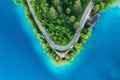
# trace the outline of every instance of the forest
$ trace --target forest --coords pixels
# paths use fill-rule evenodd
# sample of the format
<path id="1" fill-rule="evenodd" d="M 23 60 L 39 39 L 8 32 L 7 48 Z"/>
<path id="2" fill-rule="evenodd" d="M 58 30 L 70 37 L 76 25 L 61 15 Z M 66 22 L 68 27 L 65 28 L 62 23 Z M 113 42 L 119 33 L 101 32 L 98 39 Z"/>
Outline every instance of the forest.
<path id="1" fill-rule="evenodd" d="M 31 3 L 32 7 L 33 6 L 36 13 L 36 15 L 42 24 L 45 29 L 46 29 L 48 33 L 55 42 L 56 44 L 65 45 L 71 40 L 76 30 L 79 26 L 80 17 L 81 17 L 83 12 L 89 1 L 90 0 L 63 0 L 65 1 L 59 0 L 32 0 Z M 26 1 L 27 0 L 14 0 L 14 1 L 16 4 L 21 3 L 24 8 L 26 17 L 32 26 L 33 30 L 37 37 L 40 41 L 40 43 L 46 51 L 47 55 L 49 55 L 55 63 L 56 64 L 61 64 L 65 62 L 68 62 L 68 64 L 70 60 L 73 60 L 74 56 L 78 53 L 79 53 L 87 39 L 90 37 L 92 31 L 92 27 L 89 22 L 92 19 L 88 19 L 88 20 L 85 25 L 85 26 L 81 32 L 80 37 L 78 41 L 79 42 L 74 43 L 73 47 L 70 51 L 66 56 L 65 58 L 61 59 L 59 57 L 49 45 L 42 34 L 35 22 L 32 15 L 29 10 L 28 5 Z M 108 6 L 112 4 L 116 0 L 93 0 L 95 6 L 94 6 L 92 11 L 90 15 L 91 18 L 97 13 L 104 9 Z M 80 6 L 76 7 L 75 7 L 75 4 Z M 60 39 L 58 38 L 62 38 L 62 40 Z M 63 12 L 58 12 L 61 11 Z M 77 1 L 79 2 L 76 2 Z"/>
<path id="2" fill-rule="evenodd" d="M 90 0 L 31 0 L 31 4 L 39 21 L 40 21 L 42 25 L 46 30 L 51 39 L 53 40 L 55 44 L 64 45 L 68 44 L 70 42 L 74 35 L 76 30 L 79 27 L 80 23 L 79 25 L 80 21 L 80 18 L 85 8 L 89 1 Z"/>
<path id="3" fill-rule="evenodd" d="M 93 7 L 92 15 L 94 15 L 98 12 L 103 10 L 108 6 L 115 2 L 117 0 L 93 0 L 93 1 L 95 4 L 94 9 Z"/>

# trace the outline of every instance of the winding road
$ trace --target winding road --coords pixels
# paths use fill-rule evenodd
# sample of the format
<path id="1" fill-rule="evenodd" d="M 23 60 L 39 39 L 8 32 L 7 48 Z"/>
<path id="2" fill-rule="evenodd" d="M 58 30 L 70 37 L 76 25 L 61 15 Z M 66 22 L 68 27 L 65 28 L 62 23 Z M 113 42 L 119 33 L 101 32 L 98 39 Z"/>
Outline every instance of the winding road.
<path id="1" fill-rule="evenodd" d="M 81 30 L 83 29 L 86 22 L 89 17 L 89 15 L 91 12 L 94 5 L 95 4 L 91 1 L 93 0 L 90 0 L 90 1 L 83 14 L 80 21 L 80 25 L 78 29 L 77 29 L 75 34 L 73 38 L 70 42 L 70 43 L 64 46 L 58 45 L 55 44 L 48 35 L 48 34 L 44 28 L 42 26 L 40 22 L 35 15 L 34 11 L 31 5 L 30 6 L 30 1 L 32 0 L 26 0 L 28 4 L 29 9 L 34 19 L 40 30 L 49 44 L 53 50 L 57 50 L 62 51 L 68 50 L 72 48 L 74 43 L 78 41 L 80 36 Z"/>

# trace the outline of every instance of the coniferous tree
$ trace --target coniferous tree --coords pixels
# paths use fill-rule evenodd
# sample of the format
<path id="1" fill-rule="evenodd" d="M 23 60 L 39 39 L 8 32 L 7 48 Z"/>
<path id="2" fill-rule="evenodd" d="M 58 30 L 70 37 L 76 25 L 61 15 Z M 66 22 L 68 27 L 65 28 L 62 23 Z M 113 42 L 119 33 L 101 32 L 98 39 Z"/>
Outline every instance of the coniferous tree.
<path id="1" fill-rule="evenodd" d="M 79 12 L 81 4 L 80 0 L 77 0 L 75 1 L 73 7 L 74 5 L 74 10 L 75 12 Z"/>
<path id="2" fill-rule="evenodd" d="M 57 17 L 57 13 L 54 7 L 51 7 L 50 10 L 49 15 L 50 13 L 50 17 L 53 19 L 56 19 Z"/>

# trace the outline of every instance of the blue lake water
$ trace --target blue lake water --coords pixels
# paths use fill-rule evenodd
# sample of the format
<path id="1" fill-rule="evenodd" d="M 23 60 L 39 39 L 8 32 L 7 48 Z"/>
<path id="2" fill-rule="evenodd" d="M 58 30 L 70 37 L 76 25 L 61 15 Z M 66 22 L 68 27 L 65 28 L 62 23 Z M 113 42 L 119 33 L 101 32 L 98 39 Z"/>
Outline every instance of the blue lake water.
<path id="1" fill-rule="evenodd" d="M 52 62 L 51 60 L 46 54 L 44 50 L 41 46 L 32 29 L 30 25 L 25 17 L 23 8 L 19 5 L 14 5 L 13 1 L 11 0 L 0 0 L 0 80 L 120 80 L 120 4 L 117 4 L 111 7 L 100 13 L 100 16 L 96 24 L 93 29 L 93 31 L 90 38 L 89 38 L 79 54 L 75 56 L 75 59 L 69 64 L 59 66 L 55 66 Z"/>

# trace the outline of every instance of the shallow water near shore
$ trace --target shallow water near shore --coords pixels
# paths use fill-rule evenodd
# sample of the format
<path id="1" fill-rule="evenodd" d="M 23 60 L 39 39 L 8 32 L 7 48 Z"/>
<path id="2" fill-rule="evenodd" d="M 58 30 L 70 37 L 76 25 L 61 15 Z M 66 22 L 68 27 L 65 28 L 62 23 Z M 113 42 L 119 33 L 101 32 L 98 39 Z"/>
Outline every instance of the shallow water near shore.
<path id="1" fill-rule="evenodd" d="M 54 65 L 51 60 L 46 54 L 40 43 L 36 37 L 30 25 L 25 17 L 23 7 L 20 5 L 15 5 L 12 0 L 0 0 L 0 12 L 1 10 L 0 17 L 0 68 L 0 80 L 120 80 L 120 59 L 119 61 L 120 55 L 120 6 L 119 1 L 115 4 L 100 13 L 100 16 L 96 24 L 93 28 L 92 34 L 83 47 L 80 53 L 76 55 L 72 61 L 68 64 L 57 66 Z"/>

